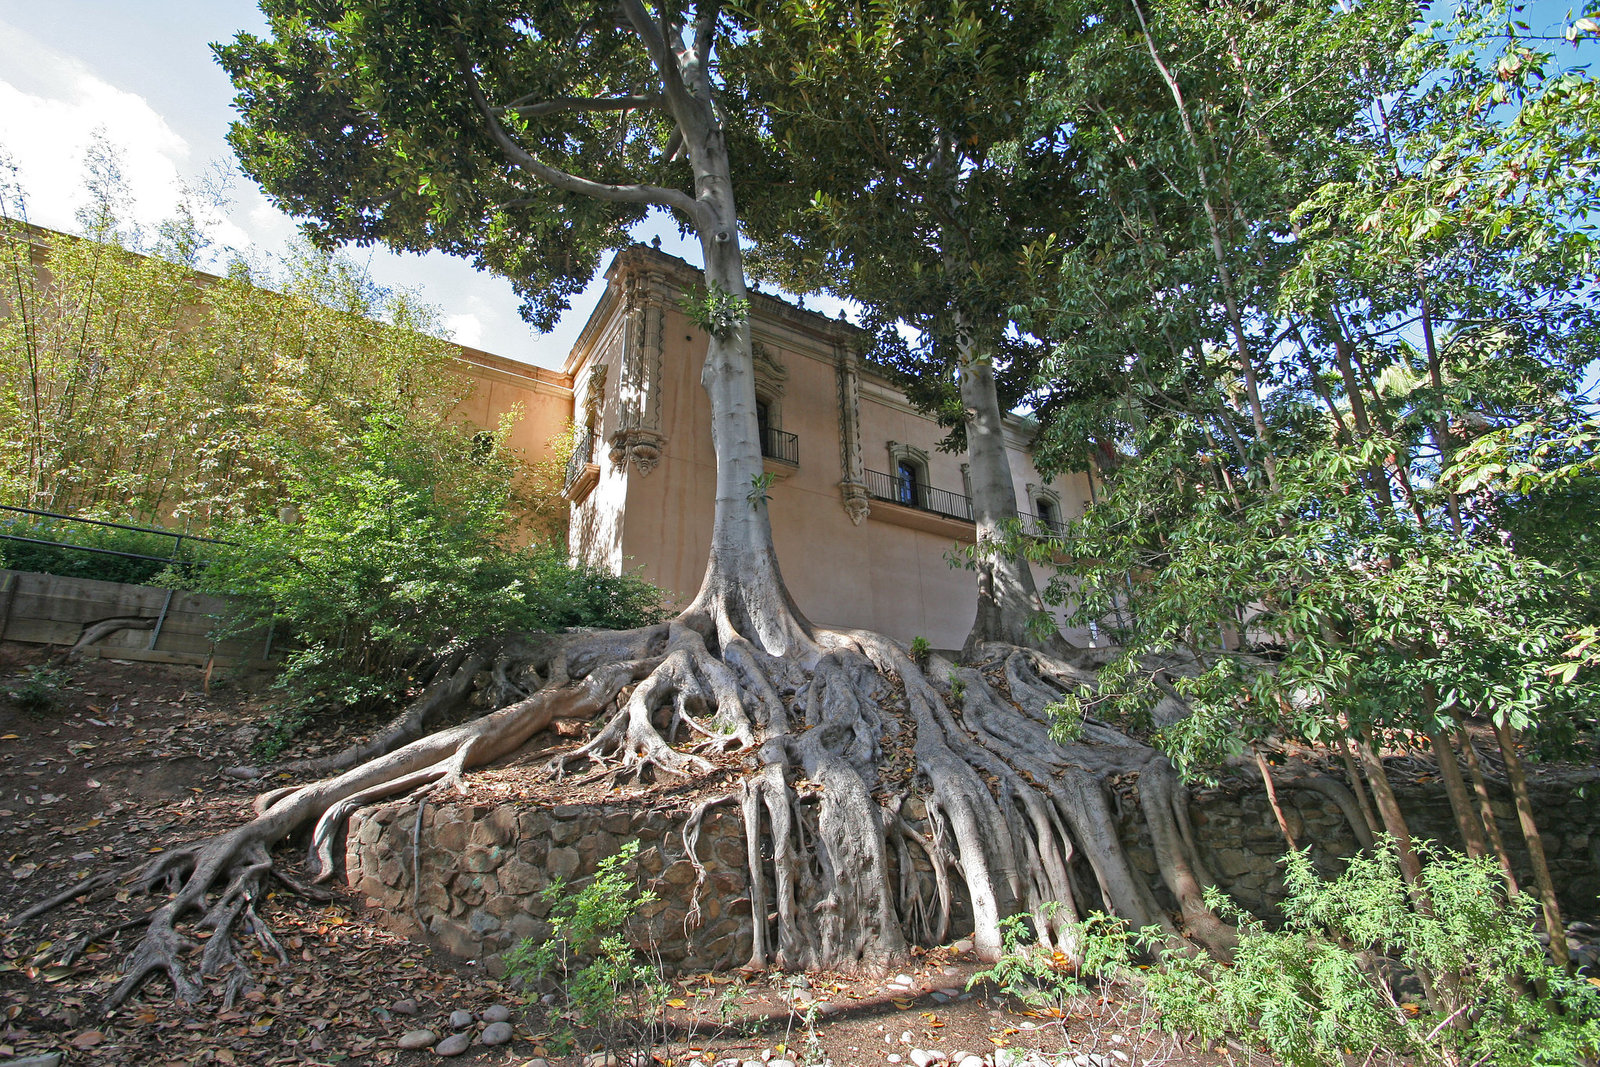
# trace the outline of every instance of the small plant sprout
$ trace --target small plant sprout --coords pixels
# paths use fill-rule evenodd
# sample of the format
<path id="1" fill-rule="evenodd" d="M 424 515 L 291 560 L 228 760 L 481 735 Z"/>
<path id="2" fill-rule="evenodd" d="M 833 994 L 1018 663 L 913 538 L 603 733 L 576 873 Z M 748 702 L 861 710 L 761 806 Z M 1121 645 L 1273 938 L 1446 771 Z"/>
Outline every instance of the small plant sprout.
<path id="1" fill-rule="evenodd" d="M 768 491 L 776 480 L 776 475 L 771 472 L 765 472 L 751 477 L 752 488 L 747 494 L 747 499 L 753 511 L 762 505 L 768 503 L 771 498 Z"/>
<path id="2" fill-rule="evenodd" d="M 691 323 L 720 340 L 726 338 L 741 328 L 748 319 L 750 303 L 747 298 L 734 296 L 716 282 L 712 282 L 708 288 L 694 291 L 686 295 L 679 305 Z"/>

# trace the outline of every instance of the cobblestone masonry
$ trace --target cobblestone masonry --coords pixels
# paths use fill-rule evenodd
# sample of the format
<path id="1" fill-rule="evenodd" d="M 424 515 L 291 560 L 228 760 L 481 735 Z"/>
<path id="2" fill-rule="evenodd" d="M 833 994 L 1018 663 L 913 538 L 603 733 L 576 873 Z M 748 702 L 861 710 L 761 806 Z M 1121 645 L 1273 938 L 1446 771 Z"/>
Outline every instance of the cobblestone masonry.
<path id="1" fill-rule="evenodd" d="M 386 803 L 353 816 L 346 849 L 346 878 L 395 929 L 410 936 L 425 934 L 446 950 L 498 970 L 499 954 L 523 939 L 547 937 L 549 904 L 541 893 L 554 877 L 581 883 L 628 839 L 640 841 L 639 872 L 659 898 L 644 908 L 631 933 L 637 943 L 651 946 L 670 971 L 730 969 L 747 961 L 751 949 L 743 825 L 732 805 L 711 810 L 704 821 L 697 851 L 708 875 L 698 894 L 699 925 L 689 922 L 695 873 L 682 842 L 683 809 L 639 804 L 538 806 L 516 802 L 466 802 L 427 805 L 422 816 L 421 896 L 411 890 L 416 802 Z M 1270 921 L 1284 892 L 1279 863 L 1285 843 L 1260 790 L 1216 788 L 1196 791 L 1190 809 L 1204 857 L 1220 883 L 1242 906 Z M 1535 804 L 1567 917 L 1595 919 L 1600 891 L 1600 776 L 1597 769 L 1587 787 L 1535 788 Z M 1286 788 L 1279 791 L 1291 829 L 1302 845 L 1310 843 L 1324 875 L 1334 875 L 1357 846 L 1340 812 L 1319 794 Z M 1402 793 L 1416 835 L 1455 844 L 1458 836 L 1442 790 Z M 1134 864 L 1158 887 L 1160 882 L 1144 823 L 1129 798 L 1124 798 L 1120 831 Z M 1525 878 L 1527 861 L 1508 798 L 1495 800 L 1503 833 Z M 963 907 L 952 928 L 952 938 L 966 932 L 971 922 Z M 921 814 L 914 799 L 906 808 L 912 818 Z"/>

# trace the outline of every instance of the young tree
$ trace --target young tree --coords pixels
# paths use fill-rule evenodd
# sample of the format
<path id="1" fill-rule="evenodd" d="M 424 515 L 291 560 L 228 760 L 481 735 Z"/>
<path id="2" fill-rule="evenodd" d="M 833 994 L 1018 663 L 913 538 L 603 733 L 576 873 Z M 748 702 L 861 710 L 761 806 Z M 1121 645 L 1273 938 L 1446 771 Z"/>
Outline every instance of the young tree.
<path id="1" fill-rule="evenodd" d="M 1545 562 L 1585 558 L 1583 542 L 1552 534 L 1551 517 L 1572 515 L 1583 497 L 1544 493 L 1467 496 L 1460 488 L 1496 485 L 1508 464 L 1461 467 L 1462 446 L 1487 430 L 1557 443 L 1546 460 L 1558 469 L 1582 462 L 1580 371 L 1595 358 L 1593 244 L 1581 221 L 1594 193 L 1587 157 L 1593 142 L 1592 81 L 1531 47 L 1504 6 L 1464 4 L 1453 20 L 1417 29 L 1390 60 L 1385 42 L 1406 30 L 1407 9 L 1379 3 L 1341 13 L 1318 6 L 1173 3 L 1145 4 L 1115 39 L 1059 38 L 1062 62 L 1120 80 L 1117 56 L 1167 92 L 1166 112 L 1106 108 L 1104 95 L 1060 96 L 1086 145 L 1096 146 L 1110 209 L 1091 222 L 1095 260 L 1068 255 L 1054 303 L 1063 368 L 1110 391 L 1062 397 L 1060 426 L 1094 423 L 1124 446 L 1104 501 L 1079 532 L 1088 547 L 1080 573 L 1089 608 L 1131 602 L 1128 657 L 1181 647 L 1202 670 L 1177 684 L 1197 713 L 1168 731 L 1164 745 L 1176 760 L 1198 766 L 1276 734 L 1353 746 L 1352 785 L 1365 784 L 1414 884 L 1420 872 L 1380 754 L 1389 741 L 1432 747 L 1469 852 L 1498 852 L 1515 893 L 1466 721 L 1480 715 L 1493 726 L 1528 840 L 1555 954 L 1563 954 L 1560 920 L 1521 778 L 1518 730 L 1567 739 L 1592 728 L 1582 664 L 1558 661 L 1593 610 L 1593 570 Z M 1120 343 L 1094 326 L 1107 320 L 1136 326 Z M 1251 401 L 1250 364 L 1267 390 Z M 1228 56 L 1230 77 L 1216 77 L 1215 55 Z"/>
<path id="2" fill-rule="evenodd" d="M 100 146 L 90 153 L 83 235 L 77 237 L 29 227 L 25 192 L 0 170 L 0 465 L 0 497 L 13 504 L 161 523 L 170 519 L 201 528 L 279 507 L 287 493 L 282 456 L 288 449 L 334 461 L 360 431 L 363 413 L 376 406 L 393 408 L 421 425 L 442 429 L 460 398 L 462 381 L 450 374 L 450 347 L 432 310 L 406 294 L 380 291 L 349 260 L 300 246 L 279 262 L 235 260 L 221 278 L 197 270 L 204 238 L 190 214 L 164 225 L 158 235 L 141 234 L 128 221 L 115 155 Z"/>

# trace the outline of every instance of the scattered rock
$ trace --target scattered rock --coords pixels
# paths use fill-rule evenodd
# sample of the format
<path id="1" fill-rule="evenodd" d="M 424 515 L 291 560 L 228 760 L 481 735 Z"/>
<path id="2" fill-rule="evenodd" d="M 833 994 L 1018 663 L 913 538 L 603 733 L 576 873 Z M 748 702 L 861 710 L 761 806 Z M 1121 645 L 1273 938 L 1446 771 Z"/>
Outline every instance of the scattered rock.
<path id="1" fill-rule="evenodd" d="M 985 1067 L 984 1061 L 978 1056 L 968 1054 L 958 1061 L 957 1067 Z"/>
<path id="2" fill-rule="evenodd" d="M 439 1038 L 434 1031 L 427 1029 L 419 1029 L 410 1031 L 401 1036 L 397 1042 L 397 1048 L 404 1050 L 410 1050 L 431 1047 Z"/>
<path id="3" fill-rule="evenodd" d="M 620 1067 L 620 1061 L 615 1054 L 607 1052 L 596 1052 L 584 1056 L 583 1067 Z"/>
<path id="4" fill-rule="evenodd" d="M 796 1067 L 793 1061 L 785 1059 L 773 1059 L 768 1061 L 767 1067 Z"/>
<path id="5" fill-rule="evenodd" d="M 891 1064 L 897 1064 L 901 1063 L 903 1058 L 897 1054 L 891 1054 L 887 1056 L 887 1062 Z"/>
<path id="6" fill-rule="evenodd" d="M 452 1011 L 449 1017 L 449 1024 L 453 1029 L 460 1030 L 472 1026 L 474 1019 L 472 1013 L 462 1009 L 457 1009 Z"/>
<path id="7" fill-rule="evenodd" d="M 952 951 L 959 955 L 964 955 L 973 951 L 974 947 L 974 942 L 970 939 L 962 939 L 953 943 L 951 947 Z"/>
<path id="8" fill-rule="evenodd" d="M 489 1023 L 483 1031 L 480 1037 L 482 1044 L 489 1046 L 496 1046 L 504 1044 L 510 1041 L 513 1035 L 513 1031 L 510 1023 L 502 1020 Z"/>
<path id="9" fill-rule="evenodd" d="M 392 1004 L 390 1008 L 391 1012 L 398 1015 L 413 1016 L 419 1014 L 419 1007 L 414 999 L 406 998 L 397 1001 Z"/>
<path id="10" fill-rule="evenodd" d="M 942 990 L 937 990 L 932 993 L 932 997 L 936 1003 L 948 1003 L 954 999 L 955 995 Z"/>
<path id="11" fill-rule="evenodd" d="M 472 1038 L 469 1033 L 456 1033 L 445 1038 L 434 1047 L 434 1051 L 437 1055 L 449 1057 L 459 1055 L 464 1052 L 471 1046 Z"/>
<path id="12" fill-rule="evenodd" d="M 917 1067 L 930 1067 L 931 1064 L 940 1063 L 946 1060 L 945 1054 L 937 1050 L 924 1050 L 919 1048 L 911 1051 L 909 1055 L 910 1061 Z"/>
<path id="13" fill-rule="evenodd" d="M 901 973 L 897 975 L 892 979 L 890 984 L 908 987 L 914 984 L 914 979 L 910 975 Z"/>
<path id="14" fill-rule="evenodd" d="M 547 993 L 540 997 L 541 1004 L 548 1007 L 557 1005 L 559 998 L 556 993 Z"/>
<path id="15" fill-rule="evenodd" d="M 491 1024 L 506 1022 L 510 1019 L 510 1011 L 505 1005 L 495 1004 L 484 1010 L 480 1016 L 481 1021 Z"/>
<path id="16" fill-rule="evenodd" d="M 736 1058 L 725 1058 L 716 1061 L 711 1067 L 742 1067 L 742 1062 Z"/>
<path id="17" fill-rule="evenodd" d="M 547 1060 L 541 1057 L 536 1057 L 523 1063 L 520 1067 L 551 1067 Z"/>
<path id="18" fill-rule="evenodd" d="M 837 1014 L 844 1010 L 844 1005 L 833 1002 L 822 1002 L 817 1005 L 818 1014 L 824 1016 L 829 1016 Z"/>

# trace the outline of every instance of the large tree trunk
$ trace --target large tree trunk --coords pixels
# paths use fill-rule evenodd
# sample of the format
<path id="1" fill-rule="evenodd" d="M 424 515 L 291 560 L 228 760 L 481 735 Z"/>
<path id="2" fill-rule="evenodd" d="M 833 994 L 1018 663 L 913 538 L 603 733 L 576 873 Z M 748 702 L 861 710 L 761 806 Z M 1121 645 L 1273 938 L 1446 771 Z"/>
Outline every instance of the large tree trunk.
<path id="1" fill-rule="evenodd" d="M 1021 554 L 1004 549 L 1008 528 L 1014 528 L 1019 518 L 1016 493 L 1004 440 L 1004 427 L 990 354 L 972 337 L 963 333 L 958 339 L 960 396 L 966 413 L 966 435 L 978 553 L 975 563 L 977 576 L 977 612 L 964 646 L 964 656 L 969 659 L 983 643 L 1007 643 L 1060 654 L 1066 647 L 1039 596 L 1030 565 Z M 1041 616 L 1049 629 L 1040 628 Z"/>
<path id="2" fill-rule="evenodd" d="M 717 468 L 712 539 L 703 583 L 687 614 L 703 614 L 714 624 L 719 645 L 746 639 L 767 655 L 811 657 L 810 626 L 791 599 L 778 567 L 766 498 L 756 400 L 750 325 L 747 316 L 728 329 L 711 332 L 701 378 L 711 407 L 711 429 Z M 690 93 L 674 99 L 674 114 L 688 150 L 694 173 L 698 216 L 693 220 L 702 247 L 708 291 L 740 301 L 748 300 L 739 234 L 739 221 L 724 130 L 714 110 L 707 56 L 686 59 L 681 73 Z"/>

